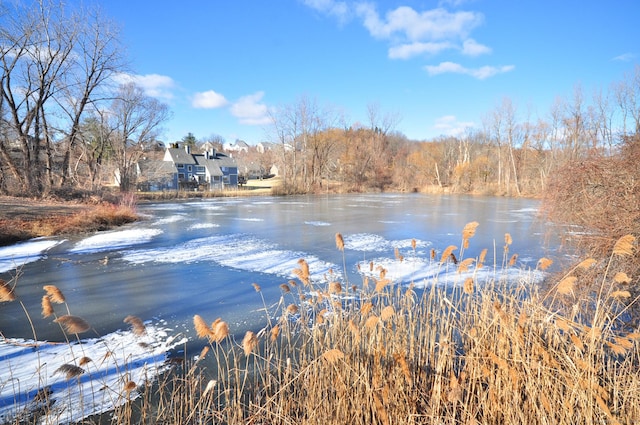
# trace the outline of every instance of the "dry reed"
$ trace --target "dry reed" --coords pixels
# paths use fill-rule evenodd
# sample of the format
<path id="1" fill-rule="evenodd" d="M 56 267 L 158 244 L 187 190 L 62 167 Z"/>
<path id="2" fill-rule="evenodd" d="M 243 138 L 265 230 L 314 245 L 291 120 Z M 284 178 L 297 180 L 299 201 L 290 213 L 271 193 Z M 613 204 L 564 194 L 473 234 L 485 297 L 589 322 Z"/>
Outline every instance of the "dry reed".
<path id="1" fill-rule="evenodd" d="M 53 321 L 63 326 L 66 332 L 72 334 L 77 334 L 82 333 L 87 331 L 92 328 L 89 323 L 85 320 L 79 316 L 67 315 L 62 315 Z"/>
<path id="2" fill-rule="evenodd" d="M 7 282 L 2 279 L 0 279 L 0 302 L 11 302 L 15 300 L 16 298 L 13 287 L 10 286 Z"/>

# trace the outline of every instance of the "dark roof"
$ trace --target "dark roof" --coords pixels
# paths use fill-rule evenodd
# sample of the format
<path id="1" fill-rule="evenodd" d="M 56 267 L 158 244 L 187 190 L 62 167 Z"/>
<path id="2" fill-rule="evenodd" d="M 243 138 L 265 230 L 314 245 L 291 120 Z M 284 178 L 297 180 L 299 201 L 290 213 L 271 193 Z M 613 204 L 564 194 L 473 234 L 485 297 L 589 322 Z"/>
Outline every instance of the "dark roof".
<path id="1" fill-rule="evenodd" d="M 179 148 L 169 148 L 167 150 L 171 156 L 174 163 L 179 164 L 197 164 L 193 154 L 187 153 L 185 149 Z"/>

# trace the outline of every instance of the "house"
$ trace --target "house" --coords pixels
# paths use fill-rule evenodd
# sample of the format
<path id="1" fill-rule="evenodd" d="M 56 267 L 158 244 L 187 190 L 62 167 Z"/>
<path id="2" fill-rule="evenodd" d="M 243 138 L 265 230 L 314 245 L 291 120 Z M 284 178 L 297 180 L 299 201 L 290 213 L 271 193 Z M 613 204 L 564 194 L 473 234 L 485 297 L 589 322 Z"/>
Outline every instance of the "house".
<path id="1" fill-rule="evenodd" d="M 210 150 L 200 154 L 192 153 L 189 146 L 180 147 L 176 144 L 172 144 L 166 150 L 162 161 L 146 160 L 140 161 L 137 165 L 139 188 L 151 190 L 177 190 L 181 189 L 192 190 L 221 190 L 226 188 L 238 186 L 238 167 L 235 159 L 222 153 Z"/>
<path id="2" fill-rule="evenodd" d="M 248 152 L 249 150 L 249 146 L 245 141 L 241 140 L 236 140 L 234 144 L 225 143 L 223 146 L 224 150 L 231 152 Z"/>

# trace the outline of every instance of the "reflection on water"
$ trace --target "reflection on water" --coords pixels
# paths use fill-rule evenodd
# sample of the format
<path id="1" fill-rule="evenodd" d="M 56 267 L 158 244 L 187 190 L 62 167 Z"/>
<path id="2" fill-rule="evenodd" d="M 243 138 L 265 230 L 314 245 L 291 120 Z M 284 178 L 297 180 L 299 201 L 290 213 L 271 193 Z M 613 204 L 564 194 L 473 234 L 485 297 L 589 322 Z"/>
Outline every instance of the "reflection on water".
<path id="1" fill-rule="evenodd" d="M 138 209 L 146 218 L 142 221 L 108 232 L 74 238 L 39 241 L 27 255 L 24 247 L 11 247 L 0 252 L 1 277 L 7 281 L 20 270 L 16 293 L 24 303 L 34 322 L 38 339 L 61 340 L 60 327 L 39 315 L 43 285 L 57 285 L 66 297 L 71 313 L 86 318 L 100 336 L 126 326 L 121 321 L 129 314 L 146 319 L 159 318 L 193 338 L 192 321 L 194 313 L 212 319 L 222 316 L 238 334 L 264 320 L 264 305 L 251 283 L 259 284 L 268 306 L 277 303 L 281 295 L 280 284 L 294 278 L 292 271 L 301 257 L 308 261 L 314 281 L 323 281 L 330 273 L 347 274 L 350 284 L 362 282 L 356 264 L 372 261 L 392 266 L 396 247 L 405 258 L 413 258 L 412 273 L 406 274 L 397 266 L 396 280 L 401 281 L 424 279 L 432 272 L 427 261 L 431 248 L 439 252 L 449 245 L 460 246 L 462 229 L 467 222 L 476 221 L 480 224 L 465 256 L 476 256 L 485 247 L 490 252 L 485 264 L 501 263 L 505 232 L 510 233 L 514 242 L 509 251 L 519 254 L 518 265 L 534 268 L 538 259 L 545 255 L 544 226 L 536 220 L 538 201 L 487 197 L 371 194 L 367 195 L 276 197 L 201 200 L 141 205 Z M 0 329 L 6 337 L 34 337 L 23 310 L 17 303 L 1 303 L 0 308 Z M 335 245 L 336 232 L 344 235 L 346 263 Z M 441 283 L 449 280 L 441 276 Z"/>

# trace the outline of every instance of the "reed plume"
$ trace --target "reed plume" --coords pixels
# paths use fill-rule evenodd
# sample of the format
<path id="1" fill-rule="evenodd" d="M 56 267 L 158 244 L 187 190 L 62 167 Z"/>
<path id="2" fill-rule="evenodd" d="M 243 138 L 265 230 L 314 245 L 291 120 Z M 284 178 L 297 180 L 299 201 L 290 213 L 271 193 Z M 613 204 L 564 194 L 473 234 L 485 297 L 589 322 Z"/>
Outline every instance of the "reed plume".
<path id="1" fill-rule="evenodd" d="M 550 258 L 543 257 L 538 261 L 537 266 L 540 270 L 544 270 L 543 271 L 547 269 L 553 264 L 553 260 L 549 259 Z"/>
<path id="2" fill-rule="evenodd" d="M 250 354 L 255 350 L 258 345 L 258 339 L 254 332 L 251 331 L 247 331 L 243 339 L 242 344 L 243 350 L 246 356 Z"/>
<path id="3" fill-rule="evenodd" d="M 636 239 L 633 235 L 629 234 L 621 237 L 615 244 L 613 250 L 613 254 L 623 256 L 629 256 L 633 255 L 634 248 L 634 244 Z"/>
<path id="4" fill-rule="evenodd" d="M 80 375 L 84 373 L 84 369 L 81 368 L 77 366 L 70 364 L 64 364 L 54 371 L 54 374 L 61 373 L 61 374 L 65 374 L 67 380 Z"/>
<path id="5" fill-rule="evenodd" d="M 449 245 L 443 252 L 441 258 L 440 263 L 444 263 L 446 261 L 452 257 L 450 256 L 454 253 L 452 252 L 457 249 L 457 247 L 453 245 Z"/>
<path id="6" fill-rule="evenodd" d="M 337 349 L 334 348 L 326 351 L 322 354 L 321 358 L 330 364 L 336 363 L 338 361 L 344 359 L 345 355 L 344 354 L 341 350 Z"/>
<path id="7" fill-rule="evenodd" d="M 50 296 L 46 295 L 43 295 L 42 298 L 41 304 L 42 310 L 42 314 L 43 318 L 45 318 L 49 317 L 54 314 L 54 310 L 50 299 Z"/>
<path id="8" fill-rule="evenodd" d="M 49 296 L 52 302 L 54 303 L 61 304 L 65 303 L 66 300 L 62 292 L 54 285 L 44 285 L 43 288 Z"/>
<path id="9" fill-rule="evenodd" d="M 577 280 L 577 277 L 573 276 L 567 276 L 558 283 L 557 288 L 557 292 L 563 295 L 567 295 L 573 292 L 574 287 Z"/>
<path id="10" fill-rule="evenodd" d="M 329 285 L 329 293 L 332 294 L 340 294 L 342 291 L 342 287 L 340 283 L 338 282 L 330 282 Z"/>
<path id="11" fill-rule="evenodd" d="M 291 291 L 290 287 L 286 284 L 284 283 L 280 285 L 281 290 L 285 293 L 290 293 Z"/>
<path id="12" fill-rule="evenodd" d="M 474 283 L 473 278 L 470 277 L 466 279 L 463 286 L 464 293 L 468 294 L 469 295 L 473 294 L 474 290 Z"/>
<path id="13" fill-rule="evenodd" d="M 57 318 L 54 322 L 61 324 L 67 333 L 76 334 L 82 333 L 88 331 L 91 327 L 87 321 L 82 318 L 78 316 L 68 315 L 64 315 Z"/>
<path id="14" fill-rule="evenodd" d="M 194 315 L 193 321 L 197 336 L 200 338 L 207 338 L 211 336 L 211 331 L 208 325 L 203 318 L 199 315 Z"/>
<path id="15" fill-rule="evenodd" d="M 342 233 L 336 233 L 335 238 L 337 250 L 344 251 L 345 243 L 342 235 L 340 234 Z"/>
<path id="16" fill-rule="evenodd" d="M 631 279 L 626 273 L 622 272 L 617 272 L 614 276 L 614 280 L 616 283 L 627 284 L 631 283 Z"/>
<path id="17" fill-rule="evenodd" d="M 229 328 L 227 323 L 219 318 L 215 320 L 211 327 L 211 333 L 212 339 L 216 342 L 220 342 L 224 339 L 228 337 L 229 333 Z"/>
<path id="18" fill-rule="evenodd" d="M 127 394 L 136 389 L 137 388 L 137 384 L 136 383 L 132 381 L 128 381 L 125 385 L 123 389 Z"/>
<path id="19" fill-rule="evenodd" d="M 135 316 L 129 315 L 128 314 L 123 321 L 124 323 L 128 323 L 132 327 L 132 331 L 135 335 L 140 336 L 146 334 L 146 328 L 142 320 Z"/>
<path id="20" fill-rule="evenodd" d="M 294 273 L 300 280 L 305 286 L 308 286 L 310 282 L 310 278 L 309 269 L 308 263 L 303 259 L 299 259 L 298 263 L 300 267 L 293 270 Z"/>
<path id="21" fill-rule="evenodd" d="M 479 223 L 475 221 L 473 222 L 467 223 L 464 227 L 462 232 L 462 236 L 463 240 L 467 240 L 473 237 L 479 224 Z"/>
<path id="22" fill-rule="evenodd" d="M 15 300 L 16 298 L 13 288 L 7 282 L 2 279 L 0 279 L 0 302 L 10 302 Z"/>
<path id="23" fill-rule="evenodd" d="M 505 243 L 507 246 L 512 244 L 513 243 L 512 238 L 510 234 L 511 233 L 505 233 Z"/>
<path id="24" fill-rule="evenodd" d="M 252 285 L 256 292 L 260 292 L 261 291 L 261 287 L 256 283 L 252 283 Z"/>
<path id="25" fill-rule="evenodd" d="M 382 309 L 380 316 L 380 319 L 384 322 L 385 322 L 389 319 L 395 315 L 395 310 L 393 306 L 389 305 Z"/>
<path id="26" fill-rule="evenodd" d="M 84 356 L 79 361 L 79 365 L 81 366 L 85 366 L 83 365 L 87 364 L 92 361 L 92 359 L 86 356 Z"/>

